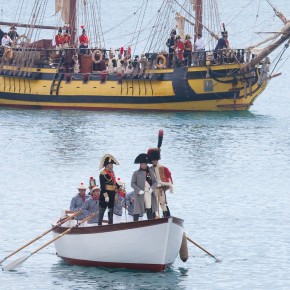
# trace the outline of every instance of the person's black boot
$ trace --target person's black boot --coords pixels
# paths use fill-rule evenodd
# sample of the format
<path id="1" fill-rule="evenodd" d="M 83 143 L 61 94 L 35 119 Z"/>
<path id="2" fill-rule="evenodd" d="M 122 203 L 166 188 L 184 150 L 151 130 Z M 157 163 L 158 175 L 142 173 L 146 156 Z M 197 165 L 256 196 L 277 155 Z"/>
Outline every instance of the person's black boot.
<path id="1" fill-rule="evenodd" d="M 146 211 L 147 219 L 149 220 L 153 218 L 152 213 L 152 209 L 151 208 L 147 208 Z"/>
<path id="2" fill-rule="evenodd" d="M 98 225 L 102 225 L 102 223 L 104 215 L 106 209 L 101 207 L 99 209 L 99 216 Z"/>
<path id="3" fill-rule="evenodd" d="M 167 210 L 167 216 L 171 216 L 170 210 L 169 210 L 168 206 L 166 206 Z"/>
<path id="4" fill-rule="evenodd" d="M 170 212 L 168 206 L 165 208 L 168 210 L 164 211 L 163 212 L 163 217 L 169 217 L 170 216 Z"/>
<path id="5" fill-rule="evenodd" d="M 108 224 L 113 224 L 113 210 L 111 207 L 108 211 Z"/>
<path id="6" fill-rule="evenodd" d="M 139 214 L 133 214 L 133 218 L 134 222 L 139 220 Z"/>

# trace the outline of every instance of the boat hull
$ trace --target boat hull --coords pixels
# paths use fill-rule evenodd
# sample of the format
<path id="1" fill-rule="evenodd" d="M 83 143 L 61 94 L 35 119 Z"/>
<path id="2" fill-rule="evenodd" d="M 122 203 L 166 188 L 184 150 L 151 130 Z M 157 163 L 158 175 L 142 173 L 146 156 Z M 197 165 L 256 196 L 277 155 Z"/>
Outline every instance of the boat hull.
<path id="1" fill-rule="evenodd" d="M 173 217 L 159 219 L 125 223 L 110 225 L 96 226 L 86 225 L 73 229 L 70 233 L 55 241 L 55 246 L 58 256 L 62 258 L 65 262 L 75 265 L 122 268 L 140 270 L 163 271 L 174 262 L 179 252 L 182 240 L 183 230 L 183 220 Z M 68 227 L 61 227 L 53 231 L 54 237 L 65 231 Z"/>
<path id="2" fill-rule="evenodd" d="M 17 76 L 15 67 L 7 67 L 0 75 L 0 106 L 33 109 L 91 110 L 123 110 L 146 111 L 221 111 L 248 110 L 261 92 L 265 89 L 267 82 L 258 84 L 259 71 L 251 72 L 251 82 L 244 80 L 244 76 L 240 74 L 240 68 L 237 64 L 212 67 L 209 71 L 207 67 L 197 67 L 154 70 L 148 71 L 148 78 L 138 79 L 127 78 L 119 79 L 116 74 L 109 75 L 105 81 L 100 80 L 100 74 L 92 74 L 88 77 L 81 74 L 71 74 L 69 82 L 64 74 L 59 74 L 60 79 L 55 80 L 56 71 L 48 68 L 33 69 L 25 76 Z M 237 70 L 236 76 L 227 76 Z M 84 81 L 84 77 L 89 79 Z"/>

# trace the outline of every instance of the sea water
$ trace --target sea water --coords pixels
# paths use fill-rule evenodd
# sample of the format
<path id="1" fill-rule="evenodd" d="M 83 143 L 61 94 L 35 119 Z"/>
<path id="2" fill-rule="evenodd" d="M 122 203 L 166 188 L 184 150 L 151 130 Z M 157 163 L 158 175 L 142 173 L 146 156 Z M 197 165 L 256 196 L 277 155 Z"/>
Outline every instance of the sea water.
<path id="1" fill-rule="evenodd" d="M 50 227 L 50 221 L 59 217 L 61 210 L 69 207 L 70 200 L 77 192 L 77 186 L 82 180 L 87 185 L 90 175 L 98 179 L 100 157 L 107 153 L 113 154 L 121 164 L 115 167 L 116 176 L 125 182 L 129 192 L 132 173 L 139 167 L 134 162 L 135 157 L 149 148 L 156 147 L 158 130 L 163 128 L 164 134 L 161 155 L 161 163 L 169 167 L 172 172 L 174 184 L 174 194 L 168 193 L 168 202 L 172 215 L 182 218 L 186 234 L 222 261 L 218 263 L 194 245 L 188 242 L 189 258 L 185 264 L 178 257 L 173 265 L 163 273 L 132 271 L 121 269 L 91 268 L 67 265 L 58 258 L 52 244 L 32 256 L 19 268 L 12 272 L 0 272 L 0 289 L 139 289 L 289 289 L 290 239 L 289 189 L 290 185 L 289 165 L 290 159 L 290 121 L 289 70 L 285 65 L 282 76 L 272 80 L 266 90 L 259 98 L 249 112 L 209 113 L 165 113 L 139 112 L 89 112 L 46 110 L 28 110 L 0 109 L 0 239 L 0 260 Z M 6 261 L 4 265 L 33 251 L 52 238 L 50 234 Z M 230 0 L 223 11 L 228 17 L 233 16 L 233 5 Z M 285 8 L 287 1 L 275 1 L 278 7 Z M 283 9 L 284 13 L 290 18 L 290 9 Z M 251 1 L 241 1 L 239 8 Z M 114 249 L 118 252 L 118 240 Z"/>

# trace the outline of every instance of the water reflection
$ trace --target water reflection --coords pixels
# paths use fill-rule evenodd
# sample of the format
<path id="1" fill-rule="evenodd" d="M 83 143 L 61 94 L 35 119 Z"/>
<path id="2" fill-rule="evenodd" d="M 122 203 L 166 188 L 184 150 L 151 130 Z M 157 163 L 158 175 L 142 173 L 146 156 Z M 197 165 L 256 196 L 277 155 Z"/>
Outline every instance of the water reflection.
<path id="1" fill-rule="evenodd" d="M 72 266 L 60 261 L 51 267 L 51 277 L 55 286 L 65 284 L 77 289 L 94 289 L 98 288 L 103 289 L 167 289 L 185 289 L 184 284 L 186 277 L 187 269 L 183 268 L 176 269 L 170 268 L 161 273 L 157 272 L 137 271 L 122 269 L 98 268 L 88 267 Z"/>

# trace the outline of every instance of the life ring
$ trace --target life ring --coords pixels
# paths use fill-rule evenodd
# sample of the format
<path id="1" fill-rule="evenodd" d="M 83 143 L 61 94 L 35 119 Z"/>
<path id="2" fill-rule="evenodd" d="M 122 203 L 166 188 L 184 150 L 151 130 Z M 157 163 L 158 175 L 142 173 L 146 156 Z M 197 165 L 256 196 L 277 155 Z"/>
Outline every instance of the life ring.
<path id="1" fill-rule="evenodd" d="M 93 63 L 100 63 L 103 59 L 103 53 L 99 50 L 98 49 L 96 50 L 92 53 L 92 59 Z"/>
<path id="2" fill-rule="evenodd" d="M 165 67 L 166 65 L 166 59 L 164 55 L 159 54 L 156 59 L 156 67 L 159 69 L 161 69 Z"/>
<path id="3" fill-rule="evenodd" d="M 21 47 L 25 46 L 25 45 L 30 43 L 30 39 L 24 34 L 20 35 L 13 41 L 13 47 Z"/>

